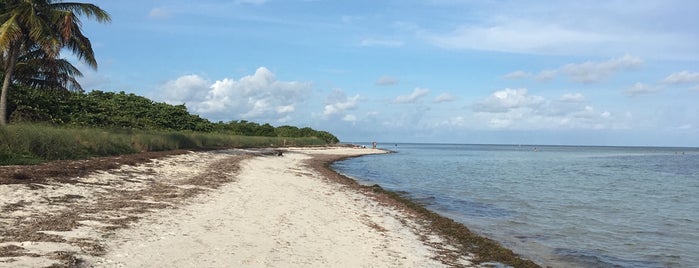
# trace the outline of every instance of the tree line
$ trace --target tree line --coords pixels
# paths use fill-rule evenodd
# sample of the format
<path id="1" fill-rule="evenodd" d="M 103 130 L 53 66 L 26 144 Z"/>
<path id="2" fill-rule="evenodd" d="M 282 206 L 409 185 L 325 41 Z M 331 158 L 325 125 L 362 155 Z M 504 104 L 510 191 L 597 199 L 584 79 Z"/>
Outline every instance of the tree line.
<path id="1" fill-rule="evenodd" d="M 275 127 L 267 123 L 261 124 L 244 120 L 237 120 L 226 122 L 213 122 L 194 114 L 189 113 L 185 105 L 173 105 L 161 102 L 157 102 L 132 93 L 118 92 L 108 92 L 97 90 L 86 92 L 54 90 L 46 90 L 25 86 L 16 86 L 11 92 L 8 105 L 9 117 L 9 122 L 38 122 L 56 125 L 62 125 L 82 127 L 117 128 L 152 130 L 164 130 L 210 132 L 224 132 L 232 135 L 274 137 L 318 137 L 329 143 L 335 143 L 339 142 L 336 136 L 326 131 L 320 131 L 307 127 L 301 128 L 287 125 Z"/>

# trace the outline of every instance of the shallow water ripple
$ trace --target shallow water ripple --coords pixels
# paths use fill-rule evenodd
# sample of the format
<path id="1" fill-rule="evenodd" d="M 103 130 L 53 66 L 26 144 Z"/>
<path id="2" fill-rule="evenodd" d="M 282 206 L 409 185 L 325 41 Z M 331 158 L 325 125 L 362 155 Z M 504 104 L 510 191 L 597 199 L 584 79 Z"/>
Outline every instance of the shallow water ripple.
<path id="1" fill-rule="evenodd" d="M 499 241 L 519 253 L 541 264 L 557 267 L 699 267 L 699 197 L 699 148 L 587 147 L 559 146 L 399 144 L 387 149 L 396 150 L 396 154 L 356 158 L 336 163 L 333 168 L 366 183 L 377 183 L 387 189 L 403 192 L 434 210 L 463 223 L 473 229 Z"/>

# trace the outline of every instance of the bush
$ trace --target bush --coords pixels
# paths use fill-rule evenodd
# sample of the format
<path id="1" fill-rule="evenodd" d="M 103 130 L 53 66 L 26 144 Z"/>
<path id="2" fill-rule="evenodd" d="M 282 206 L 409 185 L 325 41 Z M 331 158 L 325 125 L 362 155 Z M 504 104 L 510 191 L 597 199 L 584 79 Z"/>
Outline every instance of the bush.
<path id="1" fill-rule="evenodd" d="M 8 113 L 10 117 L 10 122 L 19 123 L 37 123 L 66 126 L 117 129 L 211 132 L 220 132 L 232 135 L 297 138 L 305 137 L 309 138 L 314 137 L 322 139 L 327 143 L 336 143 L 340 141 L 329 132 L 315 130 L 307 127 L 301 128 L 290 126 L 275 127 L 269 124 L 260 124 L 244 120 L 213 123 L 208 120 L 189 113 L 185 105 L 173 105 L 165 103 L 156 102 L 144 97 L 123 92 L 106 92 L 97 90 L 87 93 L 40 89 L 18 86 L 11 89 L 8 105 Z M 189 147 L 191 142 L 180 135 L 171 138 L 179 139 L 183 147 Z M 155 142 L 150 145 L 156 148 L 166 145 Z"/>
<path id="2" fill-rule="evenodd" d="M 0 128 L 0 164 L 35 164 L 42 161 L 65 159 L 77 159 L 95 156 L 106 156 L 149 151 L 159 151 L 179 149 L 208 149 L 292 146 L 315 146 L 328 144 L 324 140 L 314 137 L 289 138 L 279 137 L 241 136 L 218 132 L 204 132 L 182 131 L 111 129 L 76 127 L 60 127 L 42 124 L 24 124 L 8 125 Z"/>

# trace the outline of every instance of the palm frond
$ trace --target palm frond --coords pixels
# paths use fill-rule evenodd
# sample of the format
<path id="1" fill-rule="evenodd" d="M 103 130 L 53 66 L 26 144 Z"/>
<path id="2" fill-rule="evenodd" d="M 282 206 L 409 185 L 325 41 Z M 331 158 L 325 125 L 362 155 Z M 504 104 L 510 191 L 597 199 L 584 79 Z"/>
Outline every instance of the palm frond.
<path id="1" fill-rule="evenodd" d="M 86 37 L 80 32 L 75 32 L 69 41 L 65 43 L 65 47 L 68 49 L 82 61 L 92 68 L 97 70 L 97 62 L 91 44 L 90 40 Z"/>
<path id="2" fill-rule="evenodd" d="M 0 25 L 0 47 L 4 51 L 8 49 L 12 43 L 20 39 L 23 35 L 22 29 L 17 22 L 17 14 L 9 18 Z"/>
<path id="3" fill-rule="evenodd" d="M 58 2 L 56 3 L 52 3 L 51 6 L 54 10 L 59 10 L 70 11 L 80 16 L 84 15 L 85 16 L 90 19 L 94 18 L 98 22 L 103 23 L 107 23 L 111 22 L 111 17 L 108 12 L 104 10 L 93 4 L 87 3 L 65 2 Z"/>
<path id="4" fill-rule="evenodd" d="M 81 91 L 82 89 L 76 78 L 84 76 L 81 72 L 67 60 L 63 59 L 55 59 L 47 56 L 41 49 L 37 49 L 20 57 L 15 69 L 14 82 L 18 84 L 41 88 L 67 90 Z"/>

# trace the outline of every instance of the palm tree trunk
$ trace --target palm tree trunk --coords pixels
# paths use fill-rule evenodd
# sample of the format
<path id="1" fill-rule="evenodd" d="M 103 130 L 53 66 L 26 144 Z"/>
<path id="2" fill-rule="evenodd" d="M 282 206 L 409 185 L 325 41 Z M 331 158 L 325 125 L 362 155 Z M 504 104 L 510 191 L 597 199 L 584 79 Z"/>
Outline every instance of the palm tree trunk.
<path id="1" fill-rule="evenodd" d="M 17 48 L 14 47 L 10 49 L 8 55 L 8 59 L 7 66 L 5 66 L 5 72 L 2 87 L 2 91 L 0 95 L 0 126 L 6 125 L 7 121 L 7 97 L 15 66 L 17 59 L 16 55 L 17 53 Z"/>

